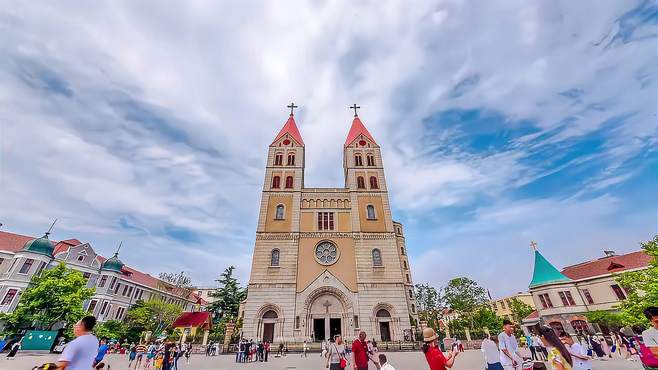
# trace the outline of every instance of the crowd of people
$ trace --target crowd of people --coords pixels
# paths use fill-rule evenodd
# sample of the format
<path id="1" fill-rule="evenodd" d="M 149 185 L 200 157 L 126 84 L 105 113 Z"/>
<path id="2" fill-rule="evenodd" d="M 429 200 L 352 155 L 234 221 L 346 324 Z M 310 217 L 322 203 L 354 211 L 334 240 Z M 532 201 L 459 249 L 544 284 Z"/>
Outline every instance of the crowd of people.
<path id="1" fill-rule="evenodd" d="M 257 341 L 242 339 L 237 345 L 236 356 L 234 361 L 238 363 L 255 362 L 255 361 L 262 362 L 268 362 L 269 355 L 271 348 L 271 343 L 264 341 Z"/>

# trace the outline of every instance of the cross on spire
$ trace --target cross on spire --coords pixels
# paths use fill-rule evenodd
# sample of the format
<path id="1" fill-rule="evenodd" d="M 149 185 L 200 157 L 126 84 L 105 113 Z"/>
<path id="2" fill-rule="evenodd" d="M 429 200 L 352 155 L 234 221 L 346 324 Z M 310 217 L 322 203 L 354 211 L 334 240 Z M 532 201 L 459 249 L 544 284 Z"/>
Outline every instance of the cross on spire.
<path id="1" fill-rule="evenodd" d="M 357 109 L 358 109 L 362 108 L 359 106 L 358 107 L 356 103 L 351 106 L 350 105 L 350 109 L 354 109 L 354 117 L 358 117 Z"/>
<path id="2" fill-rule="evenodd" d="M 535 241 L 531 241 L 530 244 L 530 245 L 532 248 L 532 249 L 536 251 L 537 249 L 537 243 Z"/>
<path id="3" fill-rule="evenodd" d="M 291 102 L 288 106 L 287 104 L 287 108 L 290 108 L 291 112 L 290 110 L 290 116 L 293 116 L 294 114 L 294 109 L 299 107 L 293 102 Z"/>

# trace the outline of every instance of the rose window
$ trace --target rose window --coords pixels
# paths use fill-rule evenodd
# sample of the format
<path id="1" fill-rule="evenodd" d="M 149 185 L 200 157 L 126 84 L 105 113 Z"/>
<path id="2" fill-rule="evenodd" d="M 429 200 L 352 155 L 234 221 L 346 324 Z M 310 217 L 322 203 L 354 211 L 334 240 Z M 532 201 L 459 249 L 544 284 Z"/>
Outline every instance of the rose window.
<path id="1" fill-rule="evenodd" d="M 316 246 L 315 251 L 315 257 L 318 262 L 325 265 L 330 265 L 336 262 L 338 255 L 338 250 L 335 244 L 331 242 L 327 241 L 323 241 Z"/>

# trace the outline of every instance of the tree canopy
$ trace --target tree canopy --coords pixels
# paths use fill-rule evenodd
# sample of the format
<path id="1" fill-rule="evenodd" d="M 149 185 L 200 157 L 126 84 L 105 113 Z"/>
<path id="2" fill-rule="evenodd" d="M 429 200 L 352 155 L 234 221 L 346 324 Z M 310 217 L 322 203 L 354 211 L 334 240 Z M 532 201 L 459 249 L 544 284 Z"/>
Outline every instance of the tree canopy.
<path id="1" fill-rule="evenodd" d="M 234 266 L 228 266 L 217 280 L 219 286 L 216 290 L 208 295 L 215 299 L 208 307 L 209 311 L 213 312 L 215 321 L 218 322 L 225 318 L 229 320 L 237 317 L 240 303 L 246 296 L 246 289 L 241 288 L 239 283 L 233 275 L 235 268 Z"/>
<path id="2" fill-rule="evenodd" d="M 444 290 L 444 296 L 447 306 L 453 311 L 459 314 L 460 317 L 466 319 L 469 324 L 468 326 L 471 330 L 475 329 L 475 315 L 481 307 L 487 303 L 487 294 L 485 289 L 481 287 L 474 281 L 466 277 L 461 277 L 450 280 Z"/>
<path id="3" fill-rule="evenodd" d="M 627 293 L 627 298 L 621 304 L 619 308 L 625 325 L 647 325 L 648 321 L 644 316 L 643 312 L 647 307 L 656 305 L 658 301 L 658 235 L 655 235 L 652 240 L 641 243 L 642 248 L 648 255 L 652 257 L 649 268 L 644 270 L 624 272 L 618 275 L 616 279 L 622 287 L 624 287 Z"/>
<path id="4" fill-rule="evenodd" d="M 50 329 L 56 324 L 62 322 L 69 326 L 80 320 L 85 314 L 82 304 L 94 294 L 94 288 L 86 288 L 87 281 L 81 272 L 66 268 L 65 264 L 61 263 L 52 268 L 44 270 L 39 274 L 34 275 L 30 284 L 23 293 L 16 309 L 11 314 L 1 314 L 0 318 L 6 321 L 10 330 L 33 327 L 45 329 Z"/>
<path id="5" fill-rule="evenodd" d="M 139 300 L 126 312 L 125 324 L 133 330 L 141 332 L 144 331 L 150 331 L 153 336 L 158 336 L 165 331 L 171 328 L 171 324 L 180 316 L 182 310 L 178 305 L 167 303 L 154 299 L 155 300 L 145 301 Z"/>
<path id="6" fill-rule="evenodd" d="M 535 309 L 531 306 L 525 303 L 517 298 L 512 298 L 509 305 L 512 317 L 512 320 L 516 323 L 520 325 L 525 318 L 532 313 Z"/>

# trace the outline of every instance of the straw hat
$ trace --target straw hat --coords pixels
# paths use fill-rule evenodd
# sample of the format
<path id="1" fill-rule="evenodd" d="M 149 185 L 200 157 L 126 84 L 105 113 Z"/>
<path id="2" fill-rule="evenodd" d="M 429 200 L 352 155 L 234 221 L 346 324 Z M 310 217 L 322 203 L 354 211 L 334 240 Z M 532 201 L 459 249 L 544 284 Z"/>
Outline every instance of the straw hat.
<path id="1" fill-rule="evenodd" d="M 428 327 L 428 328 L 423 329 L 423 341 L 426 342 L 431 342 L 438 338 L 438 337 L 434 330 L 433 329 Z"/>

